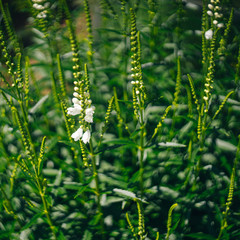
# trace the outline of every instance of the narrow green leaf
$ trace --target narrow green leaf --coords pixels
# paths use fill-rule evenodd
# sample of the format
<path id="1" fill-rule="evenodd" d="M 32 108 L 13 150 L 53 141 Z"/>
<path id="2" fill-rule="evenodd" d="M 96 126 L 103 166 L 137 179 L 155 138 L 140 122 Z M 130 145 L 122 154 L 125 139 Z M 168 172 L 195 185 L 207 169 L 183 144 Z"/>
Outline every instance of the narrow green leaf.
<path id="1" fill-rule="evenodd" d="M 192 237 L 194 239 L 210 240 L 215 240 L 216 238 L 210 235 L 202 233 L 194 233 L 186 235 L 186 237 Z"/>
<path id="2" fill-rule="evenodd" d="M 186 147 L 186 145 L 173 142 L 162 142 L 157 144 L 159 145 L 157 146 L 164 147 L 170 147 L 179 148 Z"/>
<path id="3" fill-rule="evenodd" d="M 91 240 L 93 235 L 92 234 L 90 231 L 86 230 L 85 230 L 82 240 Z"/>
<path id="4" fill-rule="evenodd" d="M 16 100 L 18 100 L 16 95 L 10 91 L 6 89 L 0 87 L 1 90 L 5 93 L 9 95 L 15 99 Z"/>
<path id="5" fill-rule="evenodd" d="M 132 141 L 123 139 L 114 139 L 112 140 L 108 140 L 103 142 L 103 143 L 108 144 L 117 144 L 124 145 L 137 146 L 137 144 Z"/>
<path id="6" fill-rule="evenodd" d="M 43 212 L 39 212 L 41 213 L 38 213 L 31 218 L 30 221 L 28 221 L 26 225 L 21 228 L 21 232 L 22 231 L 29 228 L 36 223 L 37 219 L 41 217 L 43 214 Z"/>

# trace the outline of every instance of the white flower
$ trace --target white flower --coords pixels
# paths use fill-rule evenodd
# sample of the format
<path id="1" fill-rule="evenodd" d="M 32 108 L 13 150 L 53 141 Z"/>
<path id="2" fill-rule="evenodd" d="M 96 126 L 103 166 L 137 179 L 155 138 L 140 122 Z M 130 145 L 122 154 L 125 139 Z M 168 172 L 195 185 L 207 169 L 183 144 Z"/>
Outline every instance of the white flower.
<path id="1" fill-rule="evenodd" d="M 95 108 L 96 107 L 92 106 L 91 107 L 86 109 L 85 112 L 86 116 L 85 114 L 84 120 L 87 122 L 92 123 L 93 121 L 93 116 Z"/>
<path id="2" fill-rule="evenodd" d="M 34 8 L 38 10 L 43 10 L 45 8 L 43 6 L 36 3 L 33 4 L 33 8 Z"/>
<path id="3" fill-rule="evenodd" d="M 81 101 L 76 98 L 73 98 L 72 101 L 74 105 L 76 104 L 81 105 Z"/>
<path id="4" fill-rule="evenodd" d="M 75 97 L 79 97 L 79 94 L 76 92 L 74 92 L 73 95 Z"/>
<path id="5" fill-rule="evenodd" d="M 205 38 L 208 40 L 212 39 L 213 35 L 213 33 L 212 29 L 209 29 L 209 30 L 205 32 Z"/>
<path id="6" fill-rule="evenodd" d="M 80 114 L 82 110 L 81 103 L 81 101 L 76 98 L 73 98 L 72 101 L 74 105 L 74 106 L 67 109 L 68 113 L 67 111 L 67 114 L 75 116 L 76 115 Z"/>
<path id="7" fill-rule="evenodd" d="M 213 15 L 212 11 L 208 10 L 207 13 L 209 16 L 213 16 Z"/>
<path id="8" fill-rule="evenodd" d="M 73 141 L 77 141 L 82 137 L 83 133 L 83 129 L 81 127 L 75 132 L 70 136 L 75 140 Z"/>
<path id="9" fill-rule="evenodd" d="M 80 105 L 76 104 L 74 104 L 74 107 L 67 108 L 67 112 L 68 110 L 67 114 L 74 116 L 80 114 L 82 109 Z"/>
<path id="10" fill-rule="evenodd" d="M 37 3 L 42 3 L 44 1 L 42 0 L 32 0 L 32 2 Z"/>
<path id="11" fill-rule="evenodd" d="M 224 24 L 222 23 L 220 23 L 216 26 L 219 28 L 225 27 L 224 26 Z"/>
<path id="12" fill-rule="evenodd" d="M 202 98 L 206 101 L 209 99 L 207 98 L 209 97 L 205 96 Z"/>
<path id="13" fill-rule="evenodd" d="M 208 8 L 212 10 L 214 9 L 214 6 L 212 4 L 208 4 Z"/>
<path id="14" fill-rule="evenodd" d="M 47 16 L 44 12 L 40 12 L 37 16 L 36 18 L 46 18 Z"/>
<path id="15" fill-rule="evenodd" d="M 213 22 L 214 25 L 217 25 L 218 23 L 217 19 L 216 21 L 215 19 Z"/>
<path id="16" fill-rule="evenodd" d="M 92 106 L 91 107 L 86 109 L 85 111 L 86 115 L 93 115 L 94 113 L 95 108 L 96 107 Z"/>
<path id="17" fill-rule="evenodd" d="M 82 140 L 86 145 L 86 143 L 90 143 L 89 142 L 91 135 L 90 131 L 88 130 L 83 134 L 82 139 Z"/>
<path id="18" fill-rule="evenodd" d="M 84 118 L 85 121 L 89 123 L 92 123 L 93 121 L 93 115 L 86 115 Z"/>

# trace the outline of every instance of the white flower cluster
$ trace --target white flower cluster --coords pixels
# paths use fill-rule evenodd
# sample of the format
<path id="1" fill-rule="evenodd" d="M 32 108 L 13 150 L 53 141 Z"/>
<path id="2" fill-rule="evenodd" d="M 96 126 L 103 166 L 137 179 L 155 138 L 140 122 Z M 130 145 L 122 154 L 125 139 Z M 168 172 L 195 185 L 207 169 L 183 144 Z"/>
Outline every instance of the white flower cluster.
<path id="1" fill-rule="evenodd" d="M 81 125 L 78 130 L 71 135 L 71 137 L 75 140 L 73 141 L 78 141 L 81 139 L 85 144 L 89 143 L 91 135 L 89 128 L 84 126 L 88 123 L 92 123 L 93 121 L 93 115 L 95 110 L 95 106 L 91 106 L 92 101 L 89 98 L 89 94 L 88 92 L 84 92 L 84 98 L 86 100 L 79 100 L 83 98 L 77 91 L 79 90 L 77 86 L 74 87 L 75 92 L 73 94 L 74 98 L 72 99 L 73 105 L 73 107 L 69 107 L 67 110 L 67 114 L 74 116 L 76 115 L 80 115 L 82 121 L 80 121 Z M 74 83 L 76 86 L 78 83 L 76 80 Z M 86 130 L 84 133 L 84 129 Z"/>
<path id="2" fill-rule="evenodd" d="M 41 18 L 45 19 L 47 16 L 47 12 L 48 14 L 47 9 L 49 8 L 50 4 L 49 2 L 45 2 L 45 0 L 32 0 L 33 4 L 33 8 L 35 9 L 39 12 L 36 17 L 36 18 L 41 19 Z"/>
<path id="3" fill-rule="evenodd" d="M 214 30 L 210 29 L 209 30 L 205 32 L 205 38 L 208 40 L 212 39 L 213 35 L 213 31 Z"/>
<path id="4" fill-rule="evenodd" d="M 223 15 L 220 13 L 221 7 L 217 6 L 219 5 L 219 0 L 211 0 L 209 4 L 208 5 L 208 9 L 207 13 L 211 18 L 212 16 L 212 22 L 214 27 L 220 28 L 224 27 L 224 24 L 220 22 L 221 19 Z M 205 32 L 205 38 L 208 40 L 212 39 L 213 35 L 213 31 L 214 30 L 210 29 L 209 30 Z"/>

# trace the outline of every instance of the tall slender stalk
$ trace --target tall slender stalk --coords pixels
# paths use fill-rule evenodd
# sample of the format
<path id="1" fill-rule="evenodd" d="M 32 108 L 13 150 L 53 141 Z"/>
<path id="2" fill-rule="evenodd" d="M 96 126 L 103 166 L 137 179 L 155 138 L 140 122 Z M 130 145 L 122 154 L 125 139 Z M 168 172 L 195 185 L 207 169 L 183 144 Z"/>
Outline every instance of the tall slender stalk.
<path id="1" fill-rule="evenodd" d="M 144 192 L 144 162 L 143 164 L 144 156 L 144 139 L 145 127 L 143 118 L 144 112 L 143 106 L 142 108 L 141 106 L 140 113 L 140 127 L 141 131 L 140 136 L 140 157 L 139 161 L 140 167 L 140 184 L 141 198 L 143 198 Z"/>
<path id="2" fill-rule="evenodd" d="M 93 174 L 95 181 L 95 185 L 96 191 L 95 191 L 97 199 L 97 204 L 98 212 L 100 215 L 101 233 L 101 239 L 105 239 L 105 234 L 104 221 L 102 208 L 101 203 L 101 195 L 99 183 L 99 179 L 98 172 L 96 164 L 96 159 L 95 154 L 93 148 L 92 140 L 91 138 L 89 144 L 91 156 L 92 162 L 92 166 Z"/>

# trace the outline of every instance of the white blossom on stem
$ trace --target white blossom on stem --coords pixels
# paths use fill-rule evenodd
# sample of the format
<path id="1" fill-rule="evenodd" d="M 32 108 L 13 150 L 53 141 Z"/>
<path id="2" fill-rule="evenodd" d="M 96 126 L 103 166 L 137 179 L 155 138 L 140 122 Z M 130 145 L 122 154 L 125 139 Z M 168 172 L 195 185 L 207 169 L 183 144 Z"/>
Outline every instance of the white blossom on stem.
<path id="1" fill-rule="evenodd" d="M 71 136 L 74 140 L 75 141 L 81 140 L 80 139 L 83 135 L 83 130 L 81 126 L 76 132 L 74 132 Z"/>
<path id="2" fill-rule="evenodd" d="M 209 29 L 209 30 L 205 32 L 205 38 L 208 40 L 212 39 L 213 35 L 213 33 L 212 29 Z"/>
<path id="3" fill-rule="evenodd" d="M 82 139 L 82 140 L 85 144 L 88 143 L 89 143 L 91 135 L 90 131 L 88 130 L 83 134 Z"/>
<path id="4" fill-rule="evenodd" d="M 85 114 L 84 120 L 87 122 L 92 123 L 93 121 L 93 116 L 95 108 L 96 107 L 92 106 L 91 107 L 86 109 L 85 112 L 86 116 Z"/>
<path id="5" fill-rule="evenodd" d="M 80 114 L 82 110 L 81 103 L 81 101 L 76 98 L 73 98 L 72 101 L 74 105 L 75 106 L 67 108 L 67 112 L 68 110 L 67 114 L 75 116 L 76 115 Z"/>
<path id="6" fill-rule="evenodd" d="M 208 10 L 210 11 L 207 11 L 207 13 L 209 16 L 213 16 L 213 15 L 212 11 Z"/>

